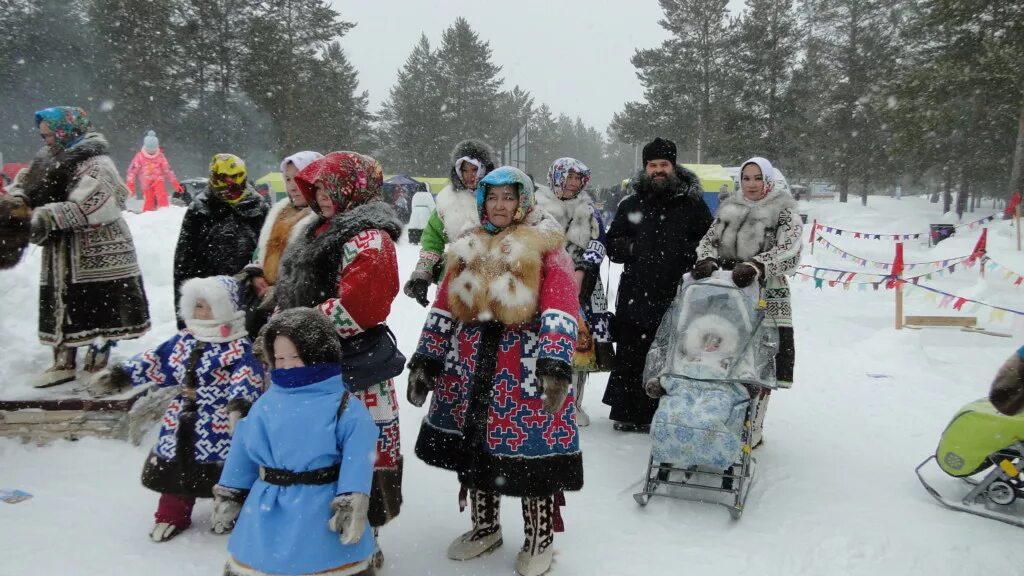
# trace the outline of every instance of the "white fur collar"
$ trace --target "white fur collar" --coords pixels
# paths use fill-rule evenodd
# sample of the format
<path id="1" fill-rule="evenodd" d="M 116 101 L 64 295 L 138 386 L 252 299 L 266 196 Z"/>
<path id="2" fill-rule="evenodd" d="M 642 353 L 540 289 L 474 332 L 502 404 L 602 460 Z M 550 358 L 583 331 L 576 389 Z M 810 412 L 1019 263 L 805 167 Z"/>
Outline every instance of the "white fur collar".
<path id="1" fill-rule="evenodd" d="M 211 343 L 224 343 L 248 336 L 245 327 L 245 313 L 238 310 L 228 322 L 217 320 L 200 320 L 192 318 L 184 319 L 186 326 L 199 341 Z"/>
<path id="2" fill-rule="evenodd" d="M 450 184 L 439 192 L 435 200 L 437 213 L 443 224 L 449 242 L 453 241 L 468 231 L 476 229 L 480 223 L 480 219 L 477 208 L 475 191 L 466 189 L 457 190 Z"/>
<path id="3" fill-rule="evenodd" d="M 766 197 L 756 201 L 747 200 L 740 192 L 731 193 L 720 205 L 714 224 L 719 243 L 718 249 L 720 258 L 735 260 L 748 260 L 766 249 L 766 232 L 777 227 L 780 215 L 786 209 L 796 209 L 796 203 L 788 192 L 776 188 Z"/>
<path id="4" fill-rule="evenodd" d="M 568 242 L 581 248 L 587 248 L 591 240 L 598 239 L 600 231 L 598 224 L 594 217 L 593 200 L 585 191 L 578 194 L 575 198 L 564 200 L 557 198 L 552 190 L 545 186 L 538 186 L 536 193 L 537 203 L 561 224 Z"/>

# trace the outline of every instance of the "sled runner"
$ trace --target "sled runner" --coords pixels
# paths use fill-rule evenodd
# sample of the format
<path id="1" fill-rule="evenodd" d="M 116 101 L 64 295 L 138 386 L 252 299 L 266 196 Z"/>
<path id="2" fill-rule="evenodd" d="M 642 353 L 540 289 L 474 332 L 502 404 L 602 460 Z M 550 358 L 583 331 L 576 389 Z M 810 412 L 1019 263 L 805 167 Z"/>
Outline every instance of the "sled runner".
<path id="1" fill-rule="evenodd" d="M 944 431 L 935 454 L 924 460 L 914 471 L 925 488 L 942 506 L 1024 528 L 1024 500 L 1017 502 L 1017 498 L 1024 498 L 1024 480 L 1021 475 L 1024 455 L 1024 415 L 1008 416 L 999 413 L 987 399 L 980 399 L 961 408 Z M 962 496 L 943 495 L 933 484 L 928 482 L 923 471 L 933 461 L 945 474 L 962 480 Z"/>

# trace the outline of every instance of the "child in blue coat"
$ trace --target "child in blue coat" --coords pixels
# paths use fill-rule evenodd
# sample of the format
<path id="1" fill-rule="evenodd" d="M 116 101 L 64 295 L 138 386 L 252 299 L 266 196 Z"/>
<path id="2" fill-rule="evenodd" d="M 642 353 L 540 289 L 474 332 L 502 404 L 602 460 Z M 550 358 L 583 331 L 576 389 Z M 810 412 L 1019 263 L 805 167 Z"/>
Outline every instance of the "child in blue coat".
<path id="1" fill-rule="evenodd" d="M 156 542 L 165 542 L 190 526 L 192 510 L 196 497 L 210 498 L 231 444 L 231 433 L 234 423 L 243 416 L 263 390 L 263 369 L 249 342 L 240 305 L 238 284 L 229 276 L 190 279 L 182 286 L 179 313 L 186 327 L 152 351 L 147 351 L 95 375 L 89 385 L 91 395 L 102 396 L 124 388 L 151 384 L 162 388 L 175 387 L 178 391 L 163 415 L 158 441 L 146 461 L 142 475 L 143 485 L 161 494 L 150 538 Z"/>
<path id="2" fill-rule="evenodd" d="M 228 576 L 247 576 L 273 574 L 310 574 L 338 576 L 374 574 L 370 562 L 376 545 L 367 517 L 378 430 L 367 408 L 345 388 L 338 363 L 342 352 L 332 323 L 321 312 L 308 308 L 293 308 L 275 314 L 261 335 L 264 352 L 274 369 L 270 372 L 271 387 L 252 407 L 247 417 L 240 421 L 218 485 L 214 487 L 213 531 L 222 533 L 233 530 L 228 545 L 229 557 L 224 574 Z"/>

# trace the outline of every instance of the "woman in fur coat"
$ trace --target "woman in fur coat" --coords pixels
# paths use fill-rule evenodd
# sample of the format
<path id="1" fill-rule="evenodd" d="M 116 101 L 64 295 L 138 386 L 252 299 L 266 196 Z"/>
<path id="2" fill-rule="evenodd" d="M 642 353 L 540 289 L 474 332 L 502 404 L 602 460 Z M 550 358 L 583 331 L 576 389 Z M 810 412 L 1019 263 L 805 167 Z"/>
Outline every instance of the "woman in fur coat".
<path id="1" fill-rule="evenodd" d="M 393 208 L 384 201 L 382 169 L 375 159 L 351 152 L 333 152 L 313 162 L 296 175 L 296 184 L 318 219 L 290 243 L 283 258 L 274 297 L 278 308 L 309 307 L 318 309 L 331 320 L 340 338 L 344 340 L 385 322 L 399 289 L 397 258 L 394 242 L 400 237 L 401 227 Z M 377 450 L 369 521 L 376 528 L 381 527 L 399 514 L 401 504 L 402 462 L 399 429 L 399 408 L 393 380 L 389 379 L 353 393 L 369 408 L 378 428 Z M 378 551 L 374 563 L 381 564 L 382 556 Z"/>
<path id="2" fill-rule="evenodd" d="M 324 155 L 314 151 L 302 151 L 285 158 L 281 163 L 287 197 L 280 200 L 271 207 L 260 232 L 253 261 L 246 266 L 243 272 L 248 281 L 248 292 L 246 300 L 247 328 L 251 339 L 255 340 L 261 327 L 266 323 L 269 311 L 259 307 L 269 289 L 276 284 L 281 260 L 289 243 L 303 232 L 305 228 L 318 218 L 312 211 L 295 182 L 295 175 L 311 163 Z"/>
<path id="3" fill-rule="evenodd" d="M 578 293 L 561 225 L 535 203 L 532 180 L 517 168 L 503 167 L 488 174 L 477 189 L 478 227 L 449 245 L 447 271 L 409 367 L 409 402 L 422 406 L 429 391 L 433 391 L 430 408 L 417 438 L 416 455 L 429 464 L 457 472 L 462 487 L 461 506 L 468 490 L 473 528 L 452 542 L 447 555 L 454 560 L 469 560 L 502 545 L 499 509 L 501 495 L 521 497 L 526 537 L 515 567 L 522 576 L 542 575 L 551 565 L 553 532 L 561 530 L 559 507 L 565 490 L 580 490 L 583 483 L 582 460 L 571 385 L 572 361 L 577 340 Z"/>
<path id="4" fill-rule="evenodd" d="M 537 203 L 563 226 L 566 237 L 566 248 L 574 262 L 576 280 L 579 287 L 579 300 L 583 315 L 580 331 L 581 337 L 578 343 L 574 359 L 577 423 L 581 426 L 589 426 L 589 418 L 581 405 L 588 372 L 610 370 L 615 357 L 609 331 L 609 316 L 603 284 L 600 278 L 600 266 L 606 255 L 604 222 L 592 199 L 585 189 L 590 178 L 590 169 L 580 161 L 572 158 L 559 158 L 553 163 L 548 173 L 548 187 L 537 187 Z"/>
<path id="5" fill-rule="evenodd" d="M 714 223 L 699 243 L 697 251 L 698 262 L 691 275 L 695 279 L 706 278 L 719 269 L 731 270 L 735 285 L 745 287 L 756 281 L 763 285 L 768 314 L 778 326 L 781 347 L 776 357 L 776 377 L 781 388 L 792 386 L 795 361 L 795 350 L 788 276 L 793 274 L 799 265 L 802 248 L 802 225 L 797 206 L 788 189 L 776 176 L 776 171 L 768 160 L 755 156 L 741 166 L 741 191 L 727 196 L 719 207 Z M 762 430 L 767 401 L 766 396 L 755 419 L 751 444 L 756 447 L 762 441 Z"/>
<path id="6" fill-rule="evenodd" d="M 476 205 L 476 185 L 493 168 L 493 152 L 487 144 L 476 140 L 466 140 L 458 144 L 452 152 L 452 167 L 450 175 L 450 184 L 436 195 L 436 208 L 431 215 L 420 237 L 421 249 L 416 267 L 404 287 L 405 294 L 425 307 L 429 305 L 428 290 L 430 284 L 438 280 L 441 273 L 441 262 L 446 246 L 466 232 L 475 228 L 479 224 Z"/>
<path id="7" fill-rule="evenodd" d="M 175 251 L 173 275 L 176 302 L 178 302 L 180 286 L 189 278 L 236 274 L 248 264 L 256 247 L 259 235 L 268 211 L 268 206 L 248 183 L 246 166 L 242 159 L 232 154 L 215 154 L 211 160 L 208 189 L 195 197 L 189 206 L 183 219 Z M 184 325 L 179 321 L 179 330 Z"/>
<path id="8" fill-rule="evenodd" d="M 53 365 L 34 381 L 36 387 L 48 387 L 76 379 L 76 348 L 89 345 L 85 358 L 85 370 L 95 373 L 106 366 L 113 341 L 140 337 L 150 329 L 148 305 L 131 232 L 121 214 L 129 193 L 108 153 L 108 143 L 101 134 L 94 132 L 85 111 L 76 107 L 51 107 L 35 113 L 36 126 L 46 143 L 27 170 L 20 171 L 0 205 L 0 226 L 5 234 L 0 239 L 1 268 L 16 265 L 29 241 L 43 247 L 38 330 L 41 342 L 53 348 Z"/>
<path id="9" fill-rule="evenodd" d="M 232 277 L 192 278 L 182 285 L 179 313 L 186 327 L 161 345 L 96 375 L 90 383 L 89 391 L 94 396 L 103 396 L 125 388 L 151 384 L 161 388 L 174 387 L 179 390 L 164 413 L 157 443 L 147 458 L 142 474 L 142 485 L 161 494 L 150 536 L 155 543 L 169 540 L 190 526 L 192 509 L 197 497 L 210 498 L 228 453 L 234 424 L 247 413 L 250 406 L 261 394 L 263 369 L 253 352 L 244 328 L 244 314 L 239 307 L 239 287 Z"/>

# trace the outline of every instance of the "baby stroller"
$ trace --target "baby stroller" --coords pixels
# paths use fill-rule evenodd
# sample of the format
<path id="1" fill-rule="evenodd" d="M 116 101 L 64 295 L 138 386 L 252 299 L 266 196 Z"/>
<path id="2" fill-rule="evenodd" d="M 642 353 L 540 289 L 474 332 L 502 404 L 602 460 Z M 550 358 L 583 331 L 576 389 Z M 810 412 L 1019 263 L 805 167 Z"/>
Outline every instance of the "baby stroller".
<path id="1" fill-rule="evenodd" d="M 644 489 L 633 497 L 642 507 L 655 495 L 705 502 L 710 501 L 727 507 L 735 520 L 740 517 L 756 473 L 756 461 L 751 452 L 752 425 L 764 392 L 775 388 L 775 357 L 778 347 L 778 332 L 773 320 L 767 314 L 757 285 L 742 290 L 734 285 L 729 274 L 716 273 L 714 277 L 695 282 L 686 275 L 657 332 L 646 362 L 644 378 L 649 395 L 661 398 L 651 426 L 652 448 L 644 479 Z"/>
<path id="2" fill-rule="evenodd" d="M 915 470 L 926 490 L 943 505 L 949 508 L 1008 523 L 1020 527 L 1024 527 L 1024 513 L 1019 504 L 1014 505 L 1017 498 L 1024 497 L 1024 483 L 1021 476 L 1022 458 L 1024 454 L 1024 415 L 1008 416 L 1000 414 L 986 398 L 965 405 L 958 411 L 942 434 L 936 453 L 925 460 Z M 926 480 L 922 471 L 933 459 L 947 475 L 963 480 L 967 490 L 966 494 L 958 500 L 943 495 Z"/>

